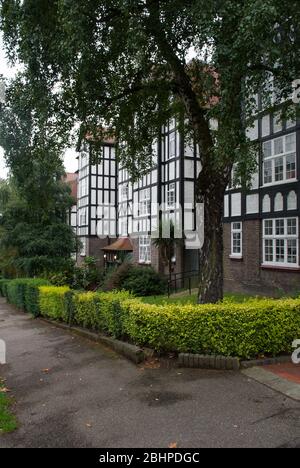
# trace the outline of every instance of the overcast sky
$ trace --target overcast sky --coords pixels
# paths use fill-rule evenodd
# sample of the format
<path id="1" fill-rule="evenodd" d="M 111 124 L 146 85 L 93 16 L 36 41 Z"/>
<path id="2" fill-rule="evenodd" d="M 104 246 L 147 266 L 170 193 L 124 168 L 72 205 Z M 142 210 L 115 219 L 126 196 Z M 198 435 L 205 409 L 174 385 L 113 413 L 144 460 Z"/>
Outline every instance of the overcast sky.
<path id="1" fill-rule="evenodd" d="M 4 77 L 11 78 L 15 75 L 16 69 L 9 67 L 8 63 L 6 59 L 5 52 L 3 46 L 2 38 L 2 34 L 0 32 L 0 75 L 3 75 Z M 66 170 L 68 172 L 74 172 L 77 170 L 77 166 L 76 153 L 74 149 L 69 149 L 66 153 L 64 158 Z M 0 178 L 6 178 L 8 172 L 6 166 L 5 168 L 5 164 L 3 150 L 0 146 Z"/>

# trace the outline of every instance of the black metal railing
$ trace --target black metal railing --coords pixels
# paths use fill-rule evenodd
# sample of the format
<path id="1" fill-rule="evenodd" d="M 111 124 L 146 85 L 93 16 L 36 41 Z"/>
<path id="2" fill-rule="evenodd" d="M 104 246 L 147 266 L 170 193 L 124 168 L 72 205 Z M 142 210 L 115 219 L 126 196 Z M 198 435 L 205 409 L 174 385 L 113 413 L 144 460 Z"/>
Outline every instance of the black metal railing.
<path id="1" fill-rule="evenodd" d="M 181 290 L 189 290 L 189 293 L 191 296 L 193 287 L 198 287 L 199 270 L 193 270 L 191 271 L 177 273 L 173 273 L 170 275 L 166 275 L 168 282 L 168 298 L 172 293 L 176 293 Z"/>

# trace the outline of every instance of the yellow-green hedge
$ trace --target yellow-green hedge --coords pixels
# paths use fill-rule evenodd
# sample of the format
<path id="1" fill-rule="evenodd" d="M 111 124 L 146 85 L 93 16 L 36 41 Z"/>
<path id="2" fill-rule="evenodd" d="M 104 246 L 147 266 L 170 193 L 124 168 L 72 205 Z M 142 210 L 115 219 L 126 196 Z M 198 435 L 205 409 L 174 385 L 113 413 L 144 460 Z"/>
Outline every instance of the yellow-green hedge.
<path id="1" fill-rule="evenodd" d="M 122 303 L 130 297 L 130 293 L 122 291 L 123 292 L 95 293 L 83 293 L 74 295 L 73 300 L 74 307 L 73 308 L 73 318 L 76 324 L 88 328 L 106 333 L 118 338 L 125 334 L 123 328 L 124 320 Z"/>
<path id="2" fill-rule="evenodd" d="M 59 320 L 67 322 L 69 321 L 68 295 L 70 291 L 70 287 L 42 286 L 39 289 L 40 292 L 39 297 L 39 302 L 40 312 L 42 316 L 56 320 Z"/>
<path id="3" fill-rule="evenodd" d="M 300 338 L 300 299 L 287 299 L 285 300 L 254 300 L 241 304 L 228 303 L 213 305 L 188 305 L 166 304 L 161 306 L 145 304 L 135 300 L 127 301 L 122 305 L 126 310 L 126 322 L 124 327 L 127 333 L 136 343 L 149 345 L 158 350 L 199 353 L 218 354 L 228 356 L 237 356 L 243 358 L 251 358 L 261 354 L 270 354 L 275 355 L 292 350 L 292 344 L 295 339 Z"/>
<path id="4" fill-rule="evenodd" d="M 252 358 L 262 354 L 277 355 L 281 353 L 291 352 L 293 340 L 300 338 L 300 299 L 266 300 L 253 300 L 240 304 L 226 302 L 215 305 L 186 305 L 174 304 L 154 305 L 142 303 L 125 292 L 113 292 L 111 293 L 85 293 L 73 295 L 72 299 L 73 319 L 76 324 L 98 331 L 105 332 L 117 337 L 127 337 L 137 344 L 150 346 L 156 350 L 216 354 L 246 358 Z M 68 320 L 69 315 L 66 311 L 66 303 L 65 298 L 68 288 L 42 287 L 40 291 L 40 306 L 42 314 L 49 317 L 62 320 Z"/>

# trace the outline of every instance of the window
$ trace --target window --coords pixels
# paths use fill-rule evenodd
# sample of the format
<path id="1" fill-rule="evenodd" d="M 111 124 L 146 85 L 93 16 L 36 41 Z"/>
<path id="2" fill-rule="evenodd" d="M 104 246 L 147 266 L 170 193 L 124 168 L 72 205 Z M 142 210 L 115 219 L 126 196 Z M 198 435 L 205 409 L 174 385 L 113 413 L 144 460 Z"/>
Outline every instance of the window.
<path id="1" fill-rule="evenodd" d="M 241 258 L 242 256 L 242 223 L 240 222 L 235 222 L 231 224 L 231 256 Z"/>
<path id="2" fill-rule="evenodd" d="M 169 134 L 169 159 L 174 158 L 176 155 L 176 133 L 175 131 Z"/>
<path id="3" fill-rule="evenodd" d="M 151 237 L 149 236 L 140 236 L 139 239 L 139 262 L 142 263 L 151 263 Z"/>
<path id="4" fill-rule="evenodd" d="M 84 208 L 80 210 L 79 221 L 79 225 L 82 226 L 86 226 L 87 224 L 87 212 L 86 208 Z"/>
<path id="5" fill-rule="evenodd" d="M 266 264 L 286 266 L 298 266 L 298 218 L 282 218 L 278 219 L 263 220 L 263 263 Z"/>
<path id="6" fill-rule="evenodd" d="M 143 189 L 145 190 L 141 190 L 140 194 L 139 213 L 140 216 L 146 216 L 150 215 L 151 202 L 150 201 L 150 189 Z"/>
<path id="7" fill-rule="evenodd" d="M 262 118 L 262 137 L 264 137 L 270 135 L 270 115 L 267 115 Z"/>
<path id="8" fill-rule="evenodd" d="M 80 197 L 83 197 L 88 195 L 88 178 L 86 177 L 79 181 L 80 189 Z"/>
<path id="9" fill-rule="evenodd" d="M 176 200 L 175 191 L 175 183 L 173 183 L 169 185 L 167 189 L 167 205 L 168 209 L 174 209 L 175 207 Z"/>
<path id="10" fill-rule="evenodd" d="M 263 181 L 264 185 L 280 183 L 295 180 L 296 178 L 296 134 L 293 133 L 286 136 L 274 139 L 263 143 Z"/>

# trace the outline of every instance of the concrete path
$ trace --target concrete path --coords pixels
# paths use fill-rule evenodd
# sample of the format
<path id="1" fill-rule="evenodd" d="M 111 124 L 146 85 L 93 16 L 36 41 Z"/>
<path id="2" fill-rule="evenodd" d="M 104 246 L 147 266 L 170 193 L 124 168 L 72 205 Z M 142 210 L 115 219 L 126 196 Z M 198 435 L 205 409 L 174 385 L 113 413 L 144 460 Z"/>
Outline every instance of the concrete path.
<path id="1" fill-rule="evenodd" d="M 0 447 L 85 447 L 122 448 L 126 447 L 165 448 L 176 442 L 179 448 L 226 447 L 300 447 L 300 403 L 284 396 L 239 373 L 190 369 L 150 369 L 135 366 L 107 349 L 61 330 L 30 318 L 7 305 L 2 301 L 0 305 L 0 338 L 7 342 L 7 365 L 0 367 L 0 375 L 4 377 L 16 400 L 15 410 L 21 426 L 14 434 L 0 436 Z"/>

